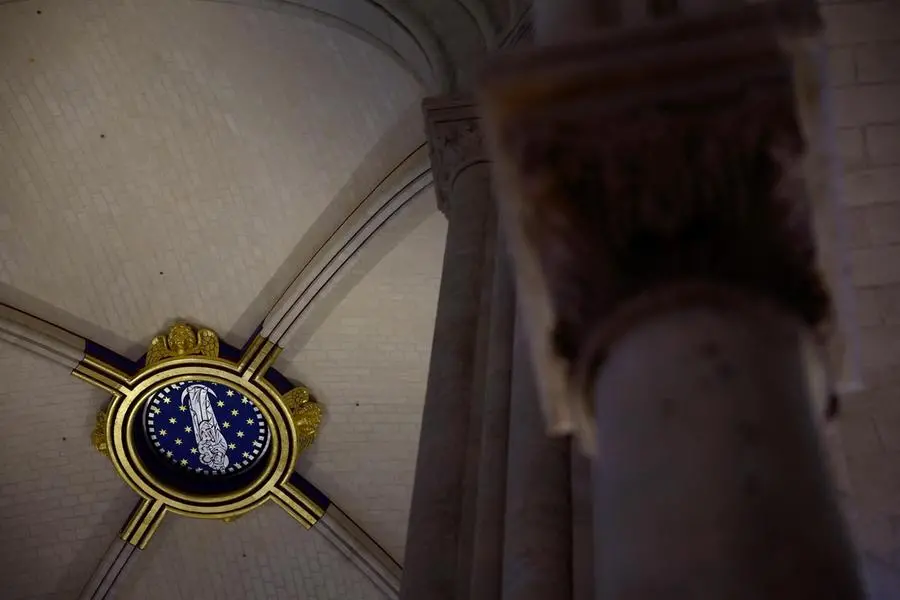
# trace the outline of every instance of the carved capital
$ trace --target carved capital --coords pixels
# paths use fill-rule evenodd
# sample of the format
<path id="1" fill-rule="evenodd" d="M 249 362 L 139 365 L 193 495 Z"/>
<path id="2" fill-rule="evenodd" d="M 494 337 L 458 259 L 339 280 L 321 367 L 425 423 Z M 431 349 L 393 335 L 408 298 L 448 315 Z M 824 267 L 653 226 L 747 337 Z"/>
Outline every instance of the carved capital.
<path id="1" fill-rule="evenodd" d="M 423 103 L 427 133 L 430 145 L 432 167 L 439 209 L 446 214 L 451 200 L 455 182 L 460 174 L 471 166 L 488 162 L 478 113 L 473 99 L 469 97 L 457 98 L 438 97 L 426 99 Z"/>
<path id="2" fill-rule="evenodd" d="M 533 49 L 497 59 L 481 90 L 484 127 L 493 151 L 498 179 L 498 201 L 515 262 L 522 304 L 538 335 L 530 335 L 538 365 L 562 380 L 546 397 L 552 429 L 571 432 L 577 423 L 592 427 L 590 393 L 568 397 L 567 390 L 587 392 L 611 345 L 638 321 L 679 304 L 772 306 L 818 333 L 827 332 L 832 308 L 815 228 L 826 221 L 829 199 L 823 195 L 818 101 L 820 88 L 811 44 L 802 44 L 819 30 L 813 6 L 782 0 L 693 19 L 604 35 L 574 44 Z M 587 429 L 581 431 L 588 444 L 596 437 Z"/>

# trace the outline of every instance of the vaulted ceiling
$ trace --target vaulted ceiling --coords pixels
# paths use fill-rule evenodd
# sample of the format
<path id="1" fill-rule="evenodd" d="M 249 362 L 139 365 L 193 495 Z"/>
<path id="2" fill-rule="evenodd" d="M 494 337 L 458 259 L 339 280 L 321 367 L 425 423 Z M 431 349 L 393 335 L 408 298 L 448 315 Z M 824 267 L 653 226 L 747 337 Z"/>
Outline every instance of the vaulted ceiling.
<path id="1" fill-rule="evenodd" d="M 0 153 L 0 194 L 3 204 L 0 280 L 19 304 L 27 302 L 40 315 L 107 342 L 122 353 L 142 347 L 171 317 L 193 318 L 241 342 L 255 329 L 281 289 L 259 298 L 268 282 L 373 147 L 423 93 L 419 85 L 392 60 L 351 35 L 298 17 L 224 3 L 181 0 L 122 2 L 91 0 L 82 2 L 41 2 L 41 15 L 32 2 L 4 5 L 0 28 Z"/>
<path id="2" fill-rule="evenodd" d="M 404 38 L 360 17 L 375 4 L 364 0 L 343 3 L 183 0 L 0 0 L 0 302 L 135 360 L 176 317 L 215 329 L 226 342 L 240 347 L 272 310 L 286 303 L 298 277 L 321 268 L 322 253 L 333 246 L 347 255 L 326 289 L 304 307 L 304 320 L 282 337 L 285 349 L 276 367 L 310 388 L 325 408 L 325 420 L 317 443 L 302 457 L 297 469 L 338 503 L 398 561 L 402 557 L 446 226 L 432 195 L 419 106 L 422 97 L 466 76 L 456 62 L 490 46 L 483 33 L 496 33 L 508 2 L 397 3 L 392 9 L 411 25 Z M 0 342 L 0 403 L 11 417 L 3 420 L 0 533 L 7 596 L 11 598 L 75 598 L 132 509 L 136 498 L 89 442 L 95 413 L 109 398 L 42 357 Z M 121 597 L 252 597 L 377 598 L 381 593 L 351 563 L 319 537 L 296 526 L 282 511 L 268 506 L 233 523 L 167 520 L 121 589 Z M 351 245 L 356 227 L 368 227 L 364 244 Z"/>

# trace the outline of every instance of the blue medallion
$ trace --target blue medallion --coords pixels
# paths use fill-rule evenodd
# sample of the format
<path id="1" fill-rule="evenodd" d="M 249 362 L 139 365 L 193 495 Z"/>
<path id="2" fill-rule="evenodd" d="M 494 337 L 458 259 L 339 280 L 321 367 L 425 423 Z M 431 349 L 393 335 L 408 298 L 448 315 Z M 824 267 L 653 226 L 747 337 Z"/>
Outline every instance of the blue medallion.
<path id="1" fill-rule="evenodd" d="M 144 415 L 144 426 L 151 445 L 162 458 L 186 470 L 199 474 L 211 476 L 233 475 L 249 469 L 266 453 L 270 440 L 270 431 L 259 409 L 252 400 L 239 391 L 219 382 L 204 380 L 193 380 L 171 384 L 156 392 L 149 400 Z"/>

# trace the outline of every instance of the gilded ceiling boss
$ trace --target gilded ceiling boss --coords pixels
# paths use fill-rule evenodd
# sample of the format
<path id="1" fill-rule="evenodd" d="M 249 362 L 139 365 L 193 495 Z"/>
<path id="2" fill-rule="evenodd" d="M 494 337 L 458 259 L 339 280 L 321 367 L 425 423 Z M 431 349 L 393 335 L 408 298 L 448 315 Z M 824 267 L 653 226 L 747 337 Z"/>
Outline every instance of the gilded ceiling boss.
<path id="1" fill-rule="evenodd" d="M 220 356 L 220 345 L 216 332 L 177 321 L 165 335 L 155 336 L 148 349 L 143 366 L 130 375 L 92 358 L 77 368 L 76 374 L 115 393 L 112 403 L 99 412 L 92 440 L 98 451 L 111 458 L 121 476 L 151 503 L 192 516 L 233 520 L 269 498 L 275 498 L 303 523 L 310 525 L 320 516 L 321 508 L 312 505 L 289 481 L 300 452 L 312 445 L 322 421 L 322 409 L 302 385 L 283 392 L 266 377 L 279 350 L 261 337 L 247 343 L 241 355 L 230 359 Z M 173 472 L 159 463 L 175 464 L 181 468 Z M 210 507 L 209 499 L 221 495 L 221 501 Z M 146 544 L 152 529 L 137 542 Z M 116 378 L 116 387 L 110 387 L 111 377 Z"/>

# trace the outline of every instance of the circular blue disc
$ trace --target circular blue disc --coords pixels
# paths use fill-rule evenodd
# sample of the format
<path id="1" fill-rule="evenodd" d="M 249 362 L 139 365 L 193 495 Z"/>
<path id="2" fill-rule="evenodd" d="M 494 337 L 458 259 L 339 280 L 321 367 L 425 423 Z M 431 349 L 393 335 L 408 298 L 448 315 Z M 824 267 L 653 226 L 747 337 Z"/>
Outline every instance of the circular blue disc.
<path id="1" fill-rule="evenodd" d="M 210 477 L 236 475 L 249 469 L 265 454 L 271 439 L 270 429 L 254 401 L 238 390 L 216 381 L 197 379 L 170 384 L 153 392 L 146 405 L 143 424 L 148 440 L 161 459 L 190 472 Z"/>

